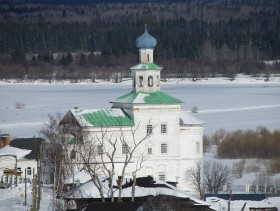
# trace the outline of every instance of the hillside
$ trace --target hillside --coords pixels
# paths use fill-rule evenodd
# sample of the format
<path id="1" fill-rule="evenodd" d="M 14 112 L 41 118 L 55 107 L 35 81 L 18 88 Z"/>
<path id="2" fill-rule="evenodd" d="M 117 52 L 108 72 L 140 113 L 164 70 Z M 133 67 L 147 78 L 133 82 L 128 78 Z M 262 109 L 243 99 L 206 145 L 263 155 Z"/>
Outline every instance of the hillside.
<path id="1" fill-rule="evenodd" d="M 0 51 L 1 55 L 0 64 L 0 77 L 21 77 L 26 74 L 32 77 L 41 77 L 58 69 L 63 69 L 68 73 L 78 72 L 79 77 L 87 77 L 93 71 L 122 72 L 128 68 L 130 63 L 136 63 L 137 51 L 134 40 L 143 32 L 144 23 L 148 23 L 149 32 L 157 39 L 158 43 L 155 50 L 155 60 L 164 66 L 166 73 L 190 74 L 194 77 L 203 77 L 215 74 L 222 74 L 232 76 L 237 73 L 255 74 L 261 72 L 273 73 L 279 71 L 279 66 L 267 68 L 258 61 L 279 59 L 280 53 L 280 34 L 279 30 L 280 22 L 280 3 L 276 0 L 266 1 L 256 0 L 240 0 L 224 1 L 220 0 L 182 1 L 134 1 L 123 0 L 115 1 L 83 0 L 78 4 L 74 1 L 1 1 L 0 12 Z M 62 53 L 66 58 L 66 53 L 76 53 L 76 59 L 64 63 Z M 88 53 L 101 52 L 102 58 L 90 57 Z M 54 59 L 54 53 L 61 53 L 60 57 Z M 30 55 L 26 62 L 26 54 Z M 108 67 L 116 69 L 112 71 Z"/>

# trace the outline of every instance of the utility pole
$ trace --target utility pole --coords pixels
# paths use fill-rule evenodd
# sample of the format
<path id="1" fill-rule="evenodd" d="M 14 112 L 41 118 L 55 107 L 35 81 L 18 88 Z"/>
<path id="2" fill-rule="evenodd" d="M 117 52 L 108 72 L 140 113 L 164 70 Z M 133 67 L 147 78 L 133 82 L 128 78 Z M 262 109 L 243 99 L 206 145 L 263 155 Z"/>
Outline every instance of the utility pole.
<path id="1" fill-rule="evenodd" d="M 229 211 L 232 209 L 230 208 L 232 195 L 232 190 L 231 190 L 229 195 L 228 204 L 228 211 Z"/>
<path id="2" fill-rule="evenodd" d="M 26 175 L 26 167 L 25 169 L 25 200 L 24 204 L 26 207 L 27 203 L 27 188 Z"/>
<path id="3" fill-rule="evenodd" d="M 35 141 L 36 154 L 37 166 L 37 184 L 38 192 L 37 190 L 38 195 L 37 200 L 37 210 L 41 209 L 40 208 L 41 192 L 41 176 L 42 178 L 41 171 L 41 146 L 40 141 L 38 144 L 37 141 Z"/>
<path id="4" fill-rule="evenodd" d="M 17 169 L 17 156 L 15 156 L 16 159 L 15 172 L 16 184 L 16 188 L 18 186 L 18 182 Z"/>
<path id="5" fill-rule="evenodd" d="M 37 195 L 37 181 L 35 173 L 35 168 L 33 168 L 33 193 L 32 206 L 31 211 L 36 211 L 36 203 L 37 199 L 36 201 Z"/>

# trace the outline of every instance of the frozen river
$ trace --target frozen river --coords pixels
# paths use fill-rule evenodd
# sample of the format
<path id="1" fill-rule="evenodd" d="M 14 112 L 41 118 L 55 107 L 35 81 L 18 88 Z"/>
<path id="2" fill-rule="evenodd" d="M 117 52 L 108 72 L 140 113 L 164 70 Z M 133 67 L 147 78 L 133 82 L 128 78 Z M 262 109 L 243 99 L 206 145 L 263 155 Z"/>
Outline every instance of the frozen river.
<path id="1" fill-rule="evenodd" d="M 195 115 L 205 121 L 205 134 L 209 135 L 219 128 L 224 128 L 228 130 L 243 129 L 254 129 L 258 126 L 264 126 L 272 130 L 280 127 L 280 84 L 237 84 L 226 83 L 222 84 L 163 84 L 161 90 L 185 102 L 182 106 L 185 110 L 189 111 L 192 107 L 197 106 L 200 111 Z M 65 113 L 69 110 L 77 106 L 82 109 L 101 108 L 110 108 L 111 105 L 109 101 L 130 91 L 132 85 L 124 84 L 59 84 L 61 85 L 47 84 L 32 85 L 24 84 L 0 84 L 0 129 L 2 133 L 9 133 L 13 138 L 18 137 L 25 137 L 38 136 L 38 132 L 48 120 L 48 114 L 53 114 L 57 112 Z M 15 109 L 15 101 L 26 103 L 24 109 Z"/>

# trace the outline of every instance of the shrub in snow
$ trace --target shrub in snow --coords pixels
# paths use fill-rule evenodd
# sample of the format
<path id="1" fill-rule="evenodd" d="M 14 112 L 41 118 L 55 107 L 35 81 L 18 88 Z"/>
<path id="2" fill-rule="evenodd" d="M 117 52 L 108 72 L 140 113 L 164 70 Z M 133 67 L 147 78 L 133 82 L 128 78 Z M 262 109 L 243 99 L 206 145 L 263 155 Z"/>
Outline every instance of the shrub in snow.
<path id="1" fill-rule="evenodd" d="M 25 103 L 24 102 L 16 101 L 15 104 L 15 108 L 18 109 L 23 109 L 25 107 Z"/>
<path id="2" fill-rule="evenodd" d="M 191 111 L 193 112 L 191 113 L 198 113 L 198 109 L 199 110 L 197 106 L 193 106 L 195 107 L 192 107 Z"/>

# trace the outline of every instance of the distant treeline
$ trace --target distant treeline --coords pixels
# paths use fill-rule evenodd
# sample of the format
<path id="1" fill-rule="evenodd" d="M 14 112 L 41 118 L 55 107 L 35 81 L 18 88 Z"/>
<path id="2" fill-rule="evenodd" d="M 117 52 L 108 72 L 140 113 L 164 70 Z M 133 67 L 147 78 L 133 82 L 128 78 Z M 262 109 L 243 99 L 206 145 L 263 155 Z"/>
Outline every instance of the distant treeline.
<path id="1" fill-rule="evenodd" d="M 240 158 L 246 159 L 247 158 L 256 158 L 265 159 L 280 158 L 279 150 L 280 148 L 280 130 L 269 131 L 269 130 L 263 127 L 258 127 L 255 131 L 251 130 L 241 131 L 243 130 L 236 130 L 238 131 L 224 133 L 223 137 L 219 142 L 217 150 L 218 157 L 223 158 L 237 159 Z"/>
<path id="2" fill-rule="evenodd" d="M 93 51 L 101 50 L 103 55 L 111 55 L 118 56 L 136 52 L 134 41 L 143 31 L 145 21 L 149 23 L 149 32 L 158 39 L 158 45 L 156 49 L 156 56 L 163 59 L 182 58 L 208 58 L 212 60 L 251 60 L 274 59 L 280 56 L 280 33 L 279 29 L 280 23 L 280 3 L 275 2 L 273 6 L 268 3 L 261 6 L 246 6 L 233 1 L 232 5 L 225 4 L 221 9 L 221 3 L 216 5 L 211 1 L 207 1 L 202 5 L 194 2 L 190 4 L 183 3 L 171 4 L 162 3 L 144 4 L 106 4 L 90 6 L 78 6 L 72 7 L 62 6 L 54 7 L 45 5 L 21 6 L 16 7 L 1 6 L 2 23 L 0 25 L 0 52 L 9 53 L 18 49 L 28 52 L 33 52 L 37 53 L 44 52 Z M 32 11 L 32 15 L 27 14 Z"/>
<path id="3" fill-rule="evenodd" d="M 190 3 L 196 1 L 200 4 L 211 3 L 213 3 L 218 4 L 226 2 L 223 0 L 198 0 L 200 1 L 194 0 L 78 0 L 80 1 L 74 0 L 0 0 L 1 3 L 10 4 L 12 5 L 17 4 L 17 5 L 29 3 L 44 3 L 56 5 L 64 4 L 65 5 L 86 5 L 90 4 L 117 3 L 149 3 L 153 2 L 158 3 L 174 3 L 179 2 Z M 229 0 L 225 3 L 228 4 L 238 5 L 242 3 L 248 5 L 263 5 L 265 1 L 261 0 Z M 273 0 L 276 1 L 278 0 Z"/>
<path id="4" fill-rule="evenodd" d="M 227 64 L 236 72 L 242 72 L 240 64 L 233 68 L 233 63 L 253 63 L 265 60 L 280 59 L 280 2 L 276 0 L 267 1 L 255 0 L 233 0 L 229 1 L 217 0 L 183 1 L 131 1 L 118 1 L 114 3 L 100 3 L 94 0 L 73 1 L 65 0 L 45 1 L 0 1 L 0 54 L 7 56 L 22 54 L 36 54 L 70 53 L 101 52 L 103 57 L 110 56 L 118 58 L 138 54 L 135 44 L 135 39 L 144 31 L 144 24 L 148 22 L 148 30 L 158 41 L 155 51 L 155 60 L 164 61 L 168 60 L 169 69 L 176 73 L 179 69 L 178 62 L 181 66 L 181 71 L 187 67 L 190 61 L 197 61 L 201 64 L 207 64 L 207 69 Z M 122 64 L 125 68 L 130 60 L 123 60 Z M 112 64 L 113 67 L 120 64 Z M 218 69 L 217 74 L 222 72 Z M 2 59 L 0 64 L 4 64 Z"/>

